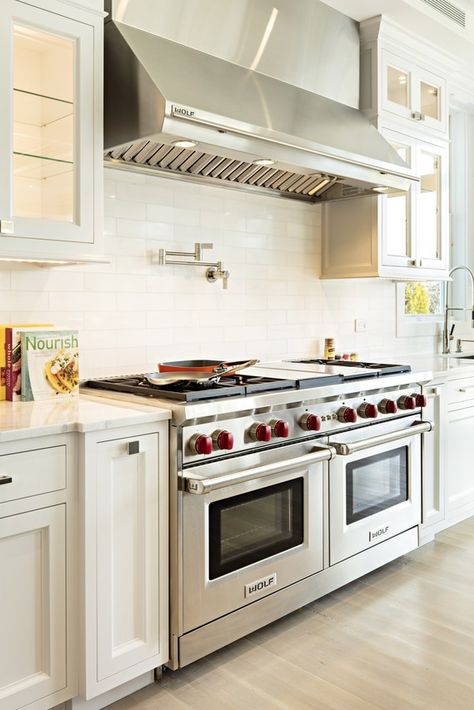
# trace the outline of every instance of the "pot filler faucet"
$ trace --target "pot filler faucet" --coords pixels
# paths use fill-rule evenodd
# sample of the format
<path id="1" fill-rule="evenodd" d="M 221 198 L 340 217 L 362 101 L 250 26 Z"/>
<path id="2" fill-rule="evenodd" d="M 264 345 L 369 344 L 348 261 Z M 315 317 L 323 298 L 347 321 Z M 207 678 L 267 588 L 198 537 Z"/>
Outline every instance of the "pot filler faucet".
<path id="1" fill-rule="evenodd" d="M 450 341 L 452 338 L 452 332 L 455 326 L 451 329 L 451 333 L 448 333 L 449 327 L 449 311 L 469 310 L 469 309 L 450 307 L 449 304 L 449 281 L 446 281 L 445 288 L 445 310 L 443 334 L 443 354 L 447 354 L 450 353 Z M 470 278 L 471 286 L 471 312 L 472 326 L 474 329 L 474 273 L 468 266 L 461 265 L 451 269 L 449 273 L 450 278 L 455 272 L 462 270 L 467 272 Z M 460 343 L 458 343 L 458 351 L 461 351 Z"/>

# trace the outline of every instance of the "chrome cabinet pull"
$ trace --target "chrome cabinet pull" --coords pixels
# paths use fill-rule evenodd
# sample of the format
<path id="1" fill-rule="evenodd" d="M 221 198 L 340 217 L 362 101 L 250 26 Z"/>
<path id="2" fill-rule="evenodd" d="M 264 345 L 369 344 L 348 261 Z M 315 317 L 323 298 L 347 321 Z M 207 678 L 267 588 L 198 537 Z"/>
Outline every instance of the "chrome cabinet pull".
<path id="1" fill-rule="evenodd" d="M 6 475 L 0 475 L 0 485 L 8 484 L 13 482 L 12 476 Z"/>
<path id="2" fill-rule="evenodd" d="M 432 422 L 426 421 L 414 422 L 411 427 L 386 434 L 372 437 L 367 439 L 350 443 L 338 443 L 330 442 L 335 449 L 338 455 L 346 456 L 379 445 L 396 441 L 404 438 L 413 436 L 431 431 L 434 428 Z"/>
<path id="3" fill-rule="evenodd" d="M 313 464 L 319 462 L 328 461 L 334 457 L 336 452 L 332 447 L 316 447 L 311 453 L 295 458 L 277 462 L 239 472 L 208 479 L 191 476 L 185 476 L 185 487 L 188 492 L 193 494 L 202 495 L 231 485 L 235 485 L 279 473 L 295 467 Z"/>
<path id="4" fill-rule="evenodd" d="M 470 386 L 466 386 L 462 388 L 459 388 L 458 391 L 462 393 L 466 393 L 471 391 L 474 390 L 474 385 Z"/>

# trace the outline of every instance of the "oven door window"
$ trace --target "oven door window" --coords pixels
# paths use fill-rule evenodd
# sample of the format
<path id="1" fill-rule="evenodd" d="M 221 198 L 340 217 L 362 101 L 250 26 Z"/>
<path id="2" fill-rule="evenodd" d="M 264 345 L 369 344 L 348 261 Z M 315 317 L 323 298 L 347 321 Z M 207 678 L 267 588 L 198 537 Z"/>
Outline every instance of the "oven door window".
<path id="1" fill-rule="evenodd" d="M 346 524 L 350 524 L 373 515 L 408 500 L 408 448 L 406 446 L 361 459 L 346 465 Z"/>
<path id="2" fill-rule="evenodd" d="M 297 478 L 289 481 L 214 502 L 209 505 L 209 578 L 214 579 L 299 545 L 303 542 L 304 528 L 303 499 L 304 478 Z"/>

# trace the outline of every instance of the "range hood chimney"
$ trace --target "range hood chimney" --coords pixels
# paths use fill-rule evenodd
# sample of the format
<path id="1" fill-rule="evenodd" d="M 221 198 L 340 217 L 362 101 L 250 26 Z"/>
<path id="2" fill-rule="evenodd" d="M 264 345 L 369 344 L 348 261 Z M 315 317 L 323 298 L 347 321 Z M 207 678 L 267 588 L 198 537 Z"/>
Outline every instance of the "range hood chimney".
<path id="1" fill-rule="evenodd" d="M 248 189 L 257 189 L 284 196 L 317 201 L 392 191 L 406 190 L 416 178 L 397 153 L 358 109 L 270 75 L 149 31 L 149 17 L 144 15 L 146 0 L 135 0 L 134 26 L 129 22 L 122 3 L 112 0 L 109 9 L 111 13 L 105 27 L 105 161 L 112 166 L 132 168 Z M 334 32 L 334 46 L 339 47 L 341 32 L 345 31 L 358 58 L 358 40 L 353 21 L 316 0 L 298 0 L 310 8 L 312 19 L 325 29 L 325 46 L 331 46 L 330 31 Z M 151 12 L 168 18 L 173 11 L 181 18 L 197 7 L 193 0 L 156 0 Z M 269 4 L 288 10 L 295 0 L 274 0 Z M 209 12 L 211 4 L 226 0 L 199 0 L 200 11 Z M 331 58 L 316 68 L 318 72 L 330 72 Z M 264 31 L 259 48 L 263 54 L 266 48 Z M 252 0 L 261 10 L 268 0 Z M 269 17 L 277 18 L 278 8 L 274 7 Z"/>

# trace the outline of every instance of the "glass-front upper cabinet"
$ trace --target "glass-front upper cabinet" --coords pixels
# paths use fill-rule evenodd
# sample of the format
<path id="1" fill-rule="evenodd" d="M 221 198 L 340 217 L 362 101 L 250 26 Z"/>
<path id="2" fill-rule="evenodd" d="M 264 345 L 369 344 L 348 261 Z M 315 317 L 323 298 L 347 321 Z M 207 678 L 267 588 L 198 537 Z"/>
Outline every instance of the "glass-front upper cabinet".
<path id="1" fill-rule="evenodd" d="M 402 190 L 391 192 L 381 198 L 381 216 L 383 263 L 386 265 L 407 267 L 415 265 L 416 250 L 413 220 L 414 186 L 407 191 Z M 412 168 L 415 152 L 415 141 L 398 133 L 384 129 L 383 134 L 391 144 L 408 167 Z"/>
<path id="2" fill-rule="evenodd" d="M 69 5 L 67 17 L 56 12 L 66 7 L 55 0 L 44 0 L 41 9 L 15 0 L 7 1 L 0 12 L 1 28 L 0 55 L 2 70 L 1 89 L 4 100 L 11 103 L 9 109 L 5 106 L 0 121 L 1 189 L 0 202 L 0 255 L 15 250 L 15 244 L 27 239 L 36 255 L 39 248 L 46 257 L 51 249 L 58 253 L 58 243 L 87 246 L 95 243 L 95 189 L 100 193 L 96 161 L 96 98 L 94 26 L 70 16 L 74 11 Z"/>
<path id="3" fill-rule="evenodd" d="M 449 235 L 449 207 L 448 150 L 447 146 L 428 143 L 387 129 L 382 129 L 383 134 L 419 178 L 419 183 L 412 186 L 408 192 L 395 192 L 382 196 L 380 200 L 382 260 L 384 266 L 414 267 L 418 270 L 446 270 L 448 263 Z"/>
<path id="4" fill-rule="evenodd" d="M 412 124 L 417 121 L 423 129 L 427 128 L 440 132 L 447 133 L 448 127 L 448 112 L 446 86 L 445 80 L 416 65 L 411 65 L 408 61 L 387 50 L 382 50 L 382 86 L 381 109 L 408 120 Z"/>

